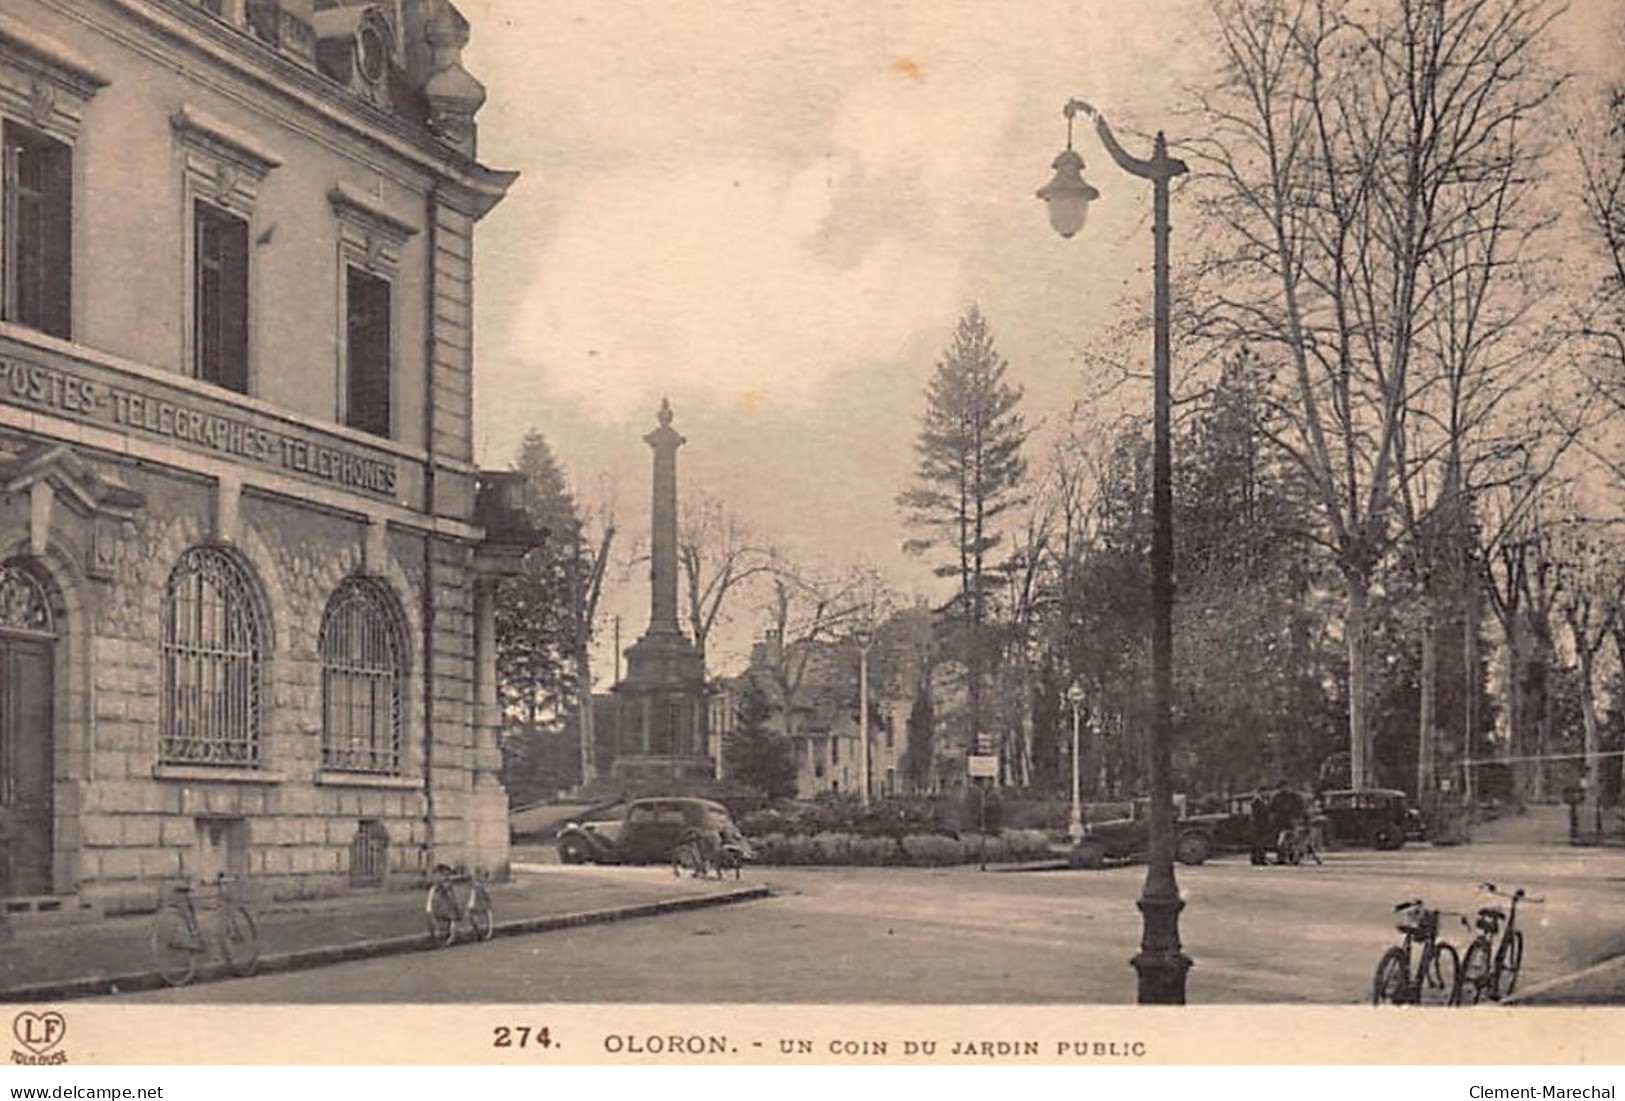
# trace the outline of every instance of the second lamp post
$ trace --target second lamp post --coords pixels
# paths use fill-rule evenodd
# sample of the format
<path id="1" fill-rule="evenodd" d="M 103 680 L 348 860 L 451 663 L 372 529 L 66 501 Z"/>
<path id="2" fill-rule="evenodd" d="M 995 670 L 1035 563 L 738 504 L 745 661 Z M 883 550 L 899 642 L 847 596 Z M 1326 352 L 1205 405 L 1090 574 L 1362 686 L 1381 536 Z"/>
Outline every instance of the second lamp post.
<path id="1" fill-rule="evenodd" d="M 1174 874 L 1171 730 L 1172 668 L 1172 501 L 1169 254 L 1169 181 L 1187 171 L 1186 163 L 1169 156 L 1164 134 L 1156 134 L 1151 160 L 1132 157 L 1118 144 L 1104 118 L 1088 104 L 1074 98 L 1063 107 L 1068 127 L 1067 148 L 1053 160 L 1054 177 L 1036 194 L 1047 203 L 1051 225 L 1067 239 L 1083 228 L 1089 205 L 1100 193 L 1082 178 L 1083 160 L 1072 148 L 1072 124 L 1077 113 L 1093 118 L 1102 145 L 1122 169 L 1153 184 L 1154 288 L 1154 426 L 1151 569 L 1152 579 L 1152 710 L 1149 751 L 1150 816 L 1148 872 L 1138 905 L 1143 915 L 1142 951 L 1132 960 L 1138 974 L 1138 1001 L 1142 1004 L 1185 1004 L 1186 974 L 1192 962 L 1182 951 L 1177 921 L 1183 907 Z"/>

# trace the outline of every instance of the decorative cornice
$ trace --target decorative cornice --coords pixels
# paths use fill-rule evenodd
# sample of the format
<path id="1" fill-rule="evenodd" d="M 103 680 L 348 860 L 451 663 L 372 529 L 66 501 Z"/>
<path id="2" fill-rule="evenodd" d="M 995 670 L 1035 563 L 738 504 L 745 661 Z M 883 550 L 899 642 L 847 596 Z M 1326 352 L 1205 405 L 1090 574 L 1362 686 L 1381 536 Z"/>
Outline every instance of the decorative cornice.
<path id="1" fill-rule="evenodd" d="M 191 81 L 264 114 L 267 118 L 415 188 L 423 186 L 365 152 L 386 152 L 434 178 L 487 193 L 493 179 L 518 175 L 490 169 L 438 139 L 426 128 L 368 106 L 343 87 L 184 0 L 103 0 L 103 6 L 121 15 L 121 25 L 72 0 L 40 0 L 62 13 L 186 76 Z M 242 85 L 208 79 L 186 54 L 206 57 L 228 67 Z M 371 149 L 342 145 L 311 125 L 313 119 L 360 137 Z M 277 100 L 300 109 L 304 117 L 269 108 Z M 131 34 L 132 24 L 144 32 Z"/>
<path id="2" fill-rule="evenodd" d="M 388 209 L 380 199 L 370 195 L 343 181 L 338 181 L 328 193 L 329 200 L 339 217 L 359 221 L 401 242 L 418 232 L 418 227 Z"/>
<path id="3" fill-rule="evenodd" d="M 495 170 L 479 167 L 477 173 L 471 173 L 459 180 L 450 180 L 437 189 L 438 198 L 456 212 L 477 221 L 490 212 L 506 195 L 510 187 L 521 175 L 516 170 Z"/>
<path id="4" fill-rule="evenodd" d="M 111 82 L 73 49 L 7 15 L 0 14 L 0 48 L 20 56 L 48 73 L 86 99 Z"/>
<path id="5" fill-rule="evenodd" d="M 261 177 L 267 172 L 283 163 L 280 156 L 266 147 L 250 134 L 215 118 L 191 104 L 183 104 L 171 117 L 171 126 L 182 138 L 230 160 Z"/>

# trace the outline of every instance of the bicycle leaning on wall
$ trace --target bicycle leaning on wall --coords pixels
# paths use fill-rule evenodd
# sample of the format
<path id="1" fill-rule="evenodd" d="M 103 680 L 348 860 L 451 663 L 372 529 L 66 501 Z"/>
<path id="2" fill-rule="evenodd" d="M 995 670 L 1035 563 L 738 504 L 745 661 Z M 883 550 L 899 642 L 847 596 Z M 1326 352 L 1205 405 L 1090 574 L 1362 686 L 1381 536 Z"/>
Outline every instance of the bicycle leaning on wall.
<path id="1" fill-rule="evenodd" d="M 425 910 L 431 941 L 435 945 L 449 946 L 455 942 L 459 928 L 466 925 L 476 940 L 485 941 L 494 937 L 494 912 L 482 875 L 465 867 L 438 864 L 431 874 L 425 902 Z"/>
<path id="2" fill-rule="evenodd" d="M 229 971 L 242 978 L 253 974 L 259 962 L 259 938 L 257 925 L 249 909 L 234 895 L 237 878 L 223 873 L 201 885 L 204 903 L 199 907 L 199 891 L 186 882 L 176 885 L 156 916 L 151 940 L 160 977 L 171 986 L 184 986 L 195 977 L 202 958 L 217 948 Z M 205 923 L 199 913 L 213 914 L 213 919 Z"/>

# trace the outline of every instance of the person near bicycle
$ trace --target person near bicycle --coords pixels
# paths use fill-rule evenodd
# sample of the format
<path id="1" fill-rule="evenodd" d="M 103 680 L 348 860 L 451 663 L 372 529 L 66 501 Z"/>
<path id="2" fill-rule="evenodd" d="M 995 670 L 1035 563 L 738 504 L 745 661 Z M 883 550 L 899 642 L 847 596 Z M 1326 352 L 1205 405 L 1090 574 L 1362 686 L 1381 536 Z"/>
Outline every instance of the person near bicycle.
<path id="1" fill-rule="evenodd" d="M 1274 832 L 1273 840 L 1278 864 L 1288 863 L 1293 852 L 1290 847 L 1296 845 L 1300 837 L 1300 829 L 1306 830 L 1308 819 L 1307 807 L 1303 796 L 1281 781 L 1269 799 L 1269 814 Z"/>
<path id="2" fill-rule="evenodd" d="M 1268 797 L 1262 791 L 1253 799 L 1250 809 L 1249 835 L 1250 839 L 1251 861 L 1252 866 L 1262 867 L 1267 864 L 1268 851 L 1276 836 Z"/>

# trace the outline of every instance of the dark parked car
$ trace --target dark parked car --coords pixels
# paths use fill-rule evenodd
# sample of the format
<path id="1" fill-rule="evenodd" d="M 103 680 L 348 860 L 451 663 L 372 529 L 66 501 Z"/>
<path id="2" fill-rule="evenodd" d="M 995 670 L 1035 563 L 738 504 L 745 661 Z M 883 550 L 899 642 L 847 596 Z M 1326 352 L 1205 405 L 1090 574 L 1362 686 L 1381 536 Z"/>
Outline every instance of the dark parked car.
<path id="1" fill-rule="evenodd" d="M 557 849 L 561 862 L 569 864 L 589 862 L 631 864 L 663 863 L 671 860 L 677 841 L 686 829 L 713 830 L 725 838 L 739 833 L 726 807 L 712 800 L 684 797 L 638 799 L 629 803 L 618 820 L 567 823 L 557 834 Z"/>
<path id="2" fill-rule="evenodd" d="M 1334 844 L 1368 845 L 1380 851 L 1401 848 L 1406 840 L 1423 840 L 1426 836 L 1425 824 L 1419 811 L 1409 806 L 1405 792 L 1389 789 L 1358 789 L 1321 792 L 1318 802 L 1318 813 L 1325 820 L 1327 841 Z"/>
<path id="3" fill-rule="evenodd" d="M 1227 797 L 1224 811 L 1214 813 L 1213 836 L 1216 851 L 1223 853 L 1248 851 L 1252 845 L 1254 825 L 1253 804 L 1260 797 L 1268 799 L 1272 793 L 1253 791 Z"/>
<path id="4" fill-rule="evenodd" d="M 1110 861 L 1126 861 L 1142 858 L 1147 854 L 1149 837 L 1149 800 L 1140 799 L 1133 802 L 1130 816 L 1091 823 L 1086 826 L 1085 834 L 1072 850 L 1071 861 L 1074 867 L 1100 868 Z M 1175 856 L 1182 864 L 1201 865 L 1216 849 L 1214 827 L 1223 815 L 1213 814 L 1184 816 L 1176 805 L 1175 837 Z"/>

